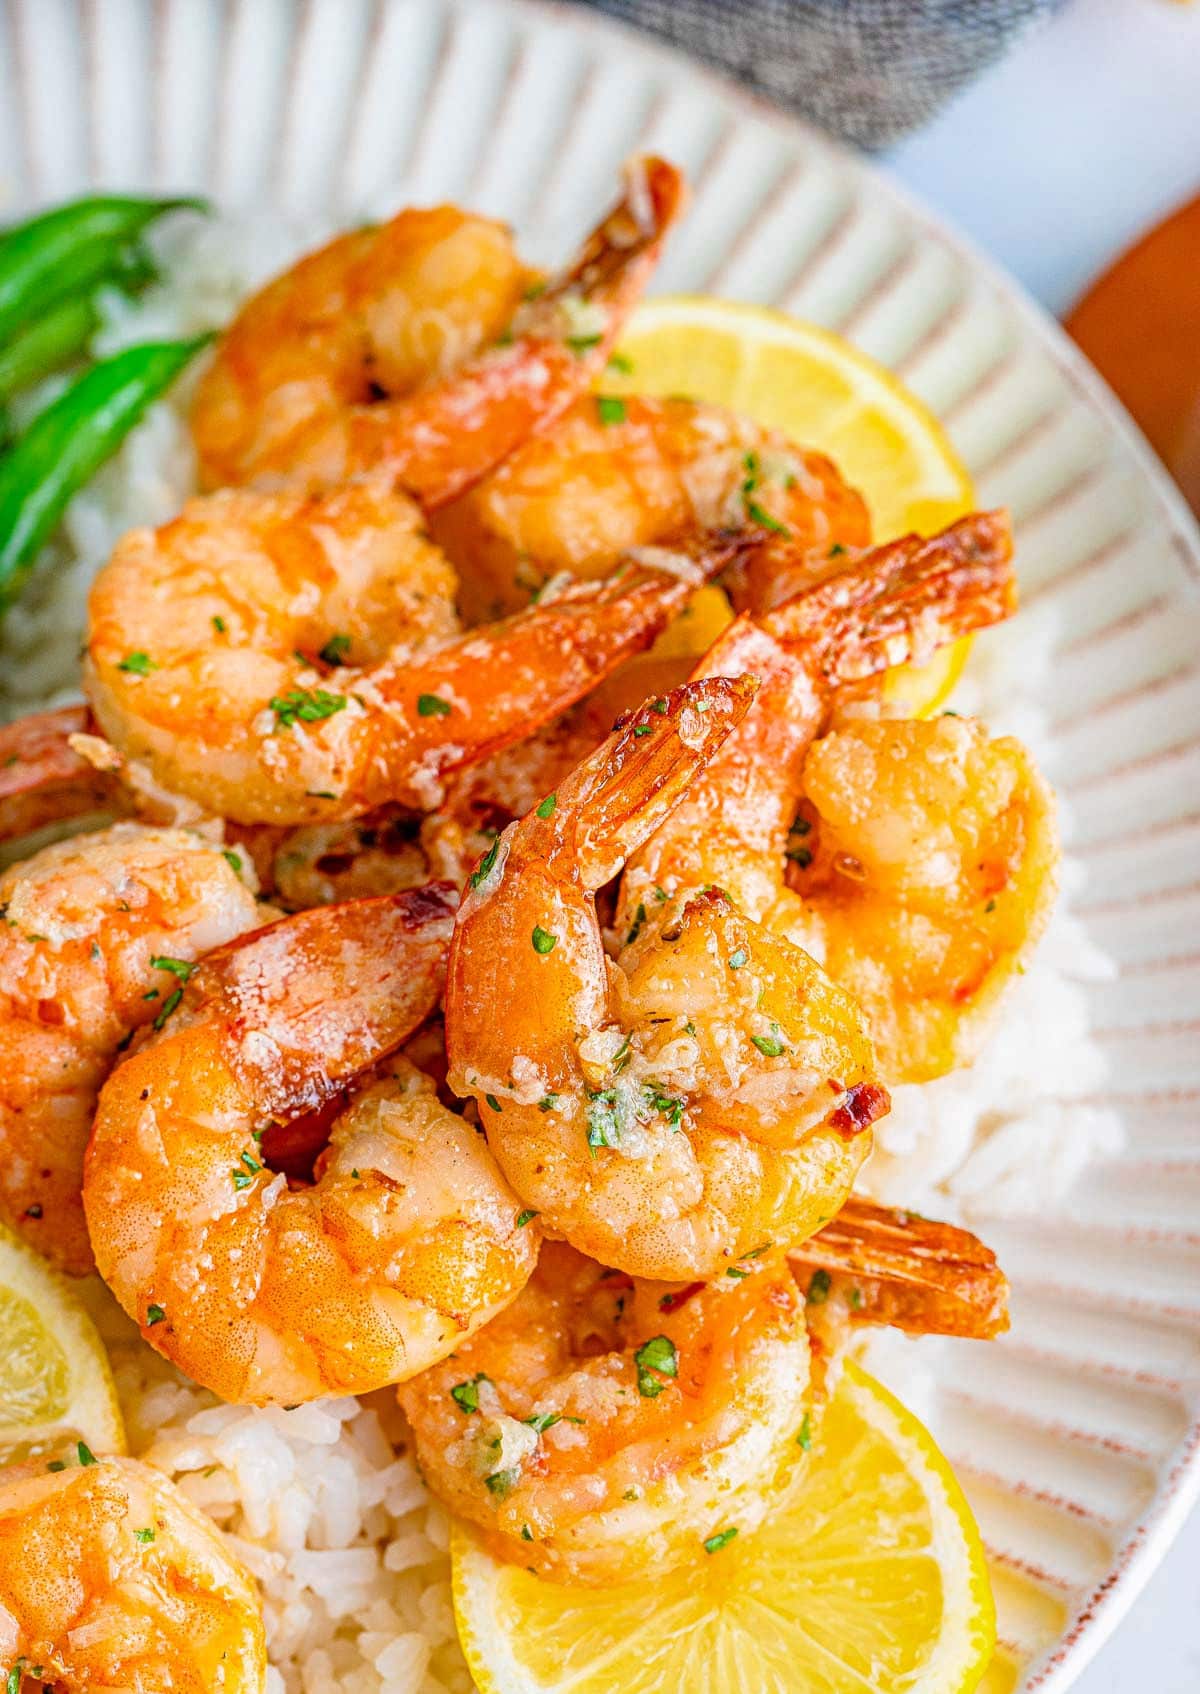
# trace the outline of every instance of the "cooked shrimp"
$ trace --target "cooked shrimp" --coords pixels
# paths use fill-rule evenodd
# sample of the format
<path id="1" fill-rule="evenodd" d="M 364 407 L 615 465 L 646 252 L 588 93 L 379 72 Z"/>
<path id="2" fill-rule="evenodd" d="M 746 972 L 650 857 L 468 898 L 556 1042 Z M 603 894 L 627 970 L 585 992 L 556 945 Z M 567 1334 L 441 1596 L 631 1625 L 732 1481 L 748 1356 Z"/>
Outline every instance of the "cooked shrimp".
<path id="1" fill-rule="evenodd" d="M 978 722 L 947 714 L 931 721 L 849 722 L 814 744 L 805 761 L 803 782 L 809 863 L 792 869 L 795 886 L 823 945 L 826 968 L 865 1007 L 889 1082 L 923 1082 L 971 1061 L 980 1046 L 1001 996 L 1032 951 L 1053 907 L 1059 851 L 1052 794 L 1024 747 L 1012 737 L 991 738 Z"/>
<path id="2" fill-rule="evenodd" d="M 594 894 L 659 824 L 745 712 L 754 691 L 747 679 L 712 678 L 686 686 L 635 714 L 542 803 L 495 842 L 471 879 L 455 928 L 445 999 L 450 1084 L 458 1093 L 474 1095 L 501 1168 L 550 1233 L 634 1275 L 666 1278 L 711 1276 L 765 1241 L 796 1242 L 838 1209 L 870 1145 L 865 1127 L 887 1107 L 887 1094 L 875 1084 L 870 1042 L 856 1005 L 803 952 L 745 920 L 718 889 L 701 893 L 679 913 L 676 926 L 620 974 L 609 970 L 595 913 Z"/>
<path id="3" fill-rule="evenodd" d="M 492 617 L 526 604 L 530 592 L 559 570 L 586 577 L 603 573 L 614 555 L 626 548 L 664 544 L 694 528 L 741 527 L 760 518 L 787 531 L 791 547 L 826 560 L 830 547 L 857 547 L 869 541 L 869 520 L 862 498 L 844 483 L 832 462 L 721 408 L 683 400 L 599 397 L 580 398 L 550 430 L 530 440 L 466 495 L 437 514 L 432 530 L 461 573 L 466 614 L 475 618 Z"/>
<path id="4" fill-rule="evenodd" d="M 893 1326 L 917 1334 L 939 1333 L 988 1340 L 1008 1329 L 1008 1284 L 992 1252 L 969 1231 L 895 1208 L 885 1208 L 852 1196 L 833 1221 L 788 1254 L 795 1276 L 808 1297 L 810 1322 L 819 1308 L 845 1313 L 859 1321 Z"/>
<path id="5" fill-rule="evenodd" d="M 299 261 L 246 302 L 225 331 L 198 388 L 190 419 L 205 487 L 242 484 L 269 467 L 288 464 L 297 439 L 317 423 L 337 417 L 345 409 L 405 396 L 426 381 L 442 377 L 501 336 L 534 278 L 517 257 L 510 233 L 503 225 L 449 206 L 404 210 L 386 222 L 345 233 Z"/>
<path id="6" fill-rule="evenodd" d="M 161 1017 L 177 1000 L 179 989 L 199 955 L 257 926 L 264 920 L 251 888 L 242 879 L 246 865 L 189 832 L 120 824 L 47 847 L 0 875 L 0 1077 L 0 1214 L 61 1268 L 81 1276 L 93 1267 L 81 1201 L 83 1155 L 99 1087 L 134 1030 Z"/>
<path id="7" fill-rule="evenodd" d="M 453 908 L 448 888 L 432 888 L 300 914 L 210 957 L 194 972 L 174 1019 L 116 1070 L 101 1094 L 86 1162 L 84 1201 L 99 1271 L 149 1342 L 198 1381 L 231 1402 L 286 1403 L 377 1388 L 436 1362 L 516 1294 L 533 1268 L 539 1238 L 474 1129 L 439 1104 L 431 1085 L 403 1061 L 394 1061 L 335 1117 L 312 1184 L 293 1188 L 269 1167 L 269 1126 L 328 1105 L 408 1036 L 438 1003 Z"/>
<path id="8" fill-rule="evenodd" d="M 138 530 L 125 537 L 91 589 L 85 681 L 100 723 L 122 753 L 147 763 L 157 782 L 241 823 L 320 823 L 358 815 L 390 800 L 429 811 L 437 802 L 444 774 L 518 739 L 570 705 L 628 655 L 647 645 L 705 574 L 721 567 L 736 543 L 726 536 L 690 538 L 692 557 L 672 554 L 672 573 L 629 563 L 601 581 L 570 585 L 503 623 L 460 635 L 449 566 L 423 534 L 418 509 L 374 479 L 318 497 L 229 490 L 188 503 L 180 517 L 156 531 Z"/>
<path id="9" fill-rule="evenodd" d="M 110 777 L 79 756 L 71 746 L 72 737 L 90 728 L 90 713 L 86 707 L 70 706 L 25 716 L 0 727 L 0 843 L 10 843 L 65 820 L 74 821 L 108 812 L 114 804 L 114 786 Z"/>
<path id="10" fill-rule="evenodd" d="M 875 676 L 893 664 L 926 658 L 938 645 L 1010 615 L 1014 604 L 1010 530 L 1003 513 L 976 513 L 931 538 L 907 537 L 853 559 L 825 562 L 823 579 L 757 619 L 740 616 L 701 661 L 697 675 L 754 675 L 760 680 L 756 702 L 682 803 L 626 867 L 618 927 L 629 934 L 640 909 L 648 915 L 638 932 L 673 924 L 678 904 L 708 883 L 723 888 L 743 914 L 807 945 L 812 932 L 785 880 L 787 864 L 808 858 L 804 818 L 797 819 L 806 756 L 841 686 Z M 746 555 L 748 570 L 779 572 L 806 554 L 774 538 Z"/>
<path id="11" fill-rule="evenodd" d="M 285 370 L 277 370 L 272 357 L 248 396 L 249 417 L 235 401 L 236 429 L 223 413 L 231 398 L 225 365 L 219 350 L 215 385 L 202 387 L 197 420 L 210 480 L 233 474 L 235 481 L 329 489 L 367 471 L 379 471 L 417 497 L 427 510 L 459 495 L 532 434 L 552 422 L 603 366 L 614 336 L 654 270 L 665 236 L 685 204 L 681 174 L 661 158 L 643 157 L 627 166 L 624 196 L 594 230 L 569 270 L 522 301 L 491 346 L 406 395 L 391 399 L 372 366 L 360 372 L 359 383 L 384 387 L 385 396 L 365 404 L 330 404 L 338 395 L 328 387 L 328 319 L 340 313 L 339 289 L 353 283 L 353 247 L 337 252 L 301 286 L 315 288 L 319 333 L 312 357 L 316 388 L 302 381 L 297 401 L 292 385 L 306 364 L 308 306 L 301 300 L 300 321 L 289 326 L 295 344 Z M 392 379 L 410 380 L 417 368 L 403 331 L 404 298 L 390 295 L 381 277 L 367 287 L 384 286 L 385 308 L 365 335 L 355 317 L 336 326 L 337 360 L 377 354 L 385 340 L 395 345 Z M 234 364 L 263 357 L 257 323 L 241 322 L 233 338 Z M 484 317 L 489 319 L 516 279 L 507 262 Z M 474 299 L 459 304 L 476 334 L 483 328 Z M 458 351 L 457 333 L 440 342 L 439 356 Z M 390 258 L 385 244 L 378 256 L 385 271 Z M 448 285 L 439 281 L 434 296 L 440 300 Z"/>
<path id="12" fill-rule="evenodd" d="M 755 1528 L 771 1505 L 774 1478 L 804 1459 L 796 1440 L 805 1416 L 810 1354 L 802 1299 L 780 1260 L 747 1259 L 711 1284 L 670 1287 L 610 1271 L 563 1244 L 547 1243 L 534 1276 L 513 1305 L 446 1361 L 400 1390 L 424 1476 L 453 1511 L 483 1526 L 496 1553 L 562 1581 L 597 1585 L 698 1557 L 707 1538 Z"/>
<path id="13" fill-rule="evenodd" d="M 42 1460 L 0 1471 L 0 1653 L 11 1690 L 46 1688 L 99 1693 L 121 1689 L 149 1694 L 258 1694 L 267 1680 L 264 1630 L 256 1586 L 214 1526 L 164 1476 L 137 1460 L 119 1457 L 97 1459 L 81 1448 L 83 1461 L 49 1471 Z"/>

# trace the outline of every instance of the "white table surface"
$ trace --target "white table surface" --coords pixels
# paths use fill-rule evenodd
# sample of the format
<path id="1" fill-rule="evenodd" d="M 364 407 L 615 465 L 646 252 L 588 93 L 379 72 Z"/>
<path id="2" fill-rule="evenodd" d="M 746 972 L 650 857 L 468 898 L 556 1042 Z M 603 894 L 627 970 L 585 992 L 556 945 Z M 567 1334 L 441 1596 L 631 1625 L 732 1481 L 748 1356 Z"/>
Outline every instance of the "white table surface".
<path id="1" fill-rule="evenodd" d="M 883 161 L 895 175 L 993 255 L 1054 313 L 1061 313 L 1105 264 L 1161 214 L 1200 191 L 1200 0 L 1069 0 L 1063 11 L 972 87 L 932 124 L 890 151 Z M 1132 1609 L 1074 1686 L 1073 1694 L 1200 1694 L 1200 1510 L 1191 1519 Z"/>

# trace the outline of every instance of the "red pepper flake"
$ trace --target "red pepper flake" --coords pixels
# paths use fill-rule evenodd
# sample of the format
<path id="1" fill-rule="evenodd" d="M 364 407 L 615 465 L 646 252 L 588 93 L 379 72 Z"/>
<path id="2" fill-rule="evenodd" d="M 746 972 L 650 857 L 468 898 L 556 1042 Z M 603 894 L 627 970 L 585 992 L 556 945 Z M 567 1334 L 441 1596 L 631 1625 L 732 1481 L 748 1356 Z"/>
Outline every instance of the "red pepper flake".
<path id="1" fill-rule="evenodd" d="M 704 1282 L 698 1281 L 690 1284 L 681 1289 L 665 1295 L 659 1299 L 659 1309 L 664 1312 L 671 1313 L 677 1311 L 705 1287 Z"/>
<path id="2" fill-rule="evenodd" d="M 830 1117 L 831 1127 L 844 1136 L 851 1138 L 866 1129 L 876 1120 L 886 1114 L 890 1107 L 890 1097 L 886 1089 L 875 1083 L 862 1083 L 852 1087 L 847 1093 L 843 1102 Z"/>

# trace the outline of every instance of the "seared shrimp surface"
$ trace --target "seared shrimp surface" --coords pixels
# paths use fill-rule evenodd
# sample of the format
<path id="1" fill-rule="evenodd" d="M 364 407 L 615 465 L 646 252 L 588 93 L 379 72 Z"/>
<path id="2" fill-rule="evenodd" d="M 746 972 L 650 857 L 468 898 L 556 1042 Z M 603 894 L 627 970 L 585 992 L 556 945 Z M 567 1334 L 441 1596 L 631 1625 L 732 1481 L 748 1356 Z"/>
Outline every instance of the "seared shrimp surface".
<path id="1" fill-rule="evenodd" d="M 476 1099 L 494 1153 L 516 1190 L 552 1234 L 630 1274 L 668 1279 L 713 1276 L 764 1241 L 797 1242 L 838 1209 L 870 1145 L 867 1127 L 886 1108 L 862 1014 L 805 953 L 745 919 L 719 890 L 703 891 L 628 969 L 614 970 L 605 956 L 593 895 L 655 829 L 744 714 L 754 693 L 751 682 L 716 677 L 690 684 L 635 714 L 539 806 L 500 836 L 473 874 L 456 922 L 445 997 L 450 1086 Z"/>
<path id="2" fill-rule="evenodd" d="M 722 408 L 686 400 L 588 395 L 577 400 L 551 428 L 528 441 L 471 491 L 436 514 L 432 530 L 460 572 L 467 615 L 484 619 L 522 606 L 547 577 L 561 571 L 586 577 L 604 573 L 613 555 L 627 548 L 665 544 L 697 527 L 741 529 L 761 520 L 769 533 L 786 532 L 790 547 L 826 559 L 831 546 L 858 547 L 869 542 L 867 507 L 827 459 Z"/>
<path id="3" fill-rule="evenodd" d="M 253 892 L 241 878 L 246 866 L 190 832 L 123 823 L 47 847 L 0 875 L 0 1097 L 0 1215 L 60 1268 L 81 1276 L 94 1265 L 81 1202 L 82 1160 L 99 1088 L 134 1031 L 162 1017 L 201 954 L 258 926 L 264 920 Z"/>
<path id="4" fill-rule="evenodd" d="M 518 1292 L 537 1258 L 538 1230 L 517 1221 L 522 1209 L 475 1132 L 444 1108 L 410 1065 L 392 1063 L 335 1117 L 311 1182 L 294 1186 L 267 1165 L 271 1126 L 330 1109 L 367 1069 L 396 1049 L 435 1008 L 440 994 L 453 907 L 449 888 L 433 888 L 299 914 L 207 958 L 188 983 L 181 1006 L 156 1036 L 119 1065 L 101 1094 L 86 1162 L 84 1201 L 99 1271 L 148 1341 L 191 1376 L 229 1401 L 290 1404 L 329 1394 L 366 1392 L 435 1363 Z"/>
<path id="5" fill-rule="evenodd" d="M 86 1694 L 125 1689 L 152 1694 L 259 1694 L 267 1680 L 264 1632 L 257 1589 L 223 1537 L 164 1476 L 136 1460 L 122 1457 L 91 1459 L 85 1465 L 72 1463 L 51 1473 L 41 1459 L 0 1472 L 0 1655 L 20 1691 L 48 1687 Z"/>
<path id="6" fill-rule="evenodd" d="M 654 1283 L 605 1268 L 561 1243 L 546 1243 L 535 1274 L 514 1304 L 447 1360 L 400 1389 L 400 1401 L 410 1421 L 423 1474 L 452 1510 L 483 1527 L 496 1553 L 559 1580 L 590 1585 L 616 1581 L 635 1570 L 662 1569 L 700 1555 L 705 1538 L 727 1529 L 752 1530 L 769 1510 L 776 1473 L 798 1458 L 796 1438 L 805 1413 L 810 1353 L 803 1304 L 786 1264 L 749 1259 L 706 1286 Z"/>
<path id="7" fill-rule="evenodd" d="M 124 538 L 91 588 L 85 682 L 100 724 L 122 753 L 147 763 L 159 783 L 241 823 L 321 823 L 356 816 L 390 800 L 431 810 L 444 774 L 522 737 L 572 703 L 625 658 L 650 642 L 695 585 L 729 556 L 730 541 L 697 537 L 682 575 L 628 564 L 601 581 L 572 585 L 500 624 L 462 634 L 453 604 L 454 574 L 424 535 L 418 508 L 374 478 L 322 496 L 229 490 L 187 503 L 180 517 L 157 530 L 135 530 Z"/>
<path id="8" fill-rule="evenodd" d="M 241 485 L 269 466 L 285 465 L 304 432 L 350 408 L 405 396 L 424 382 L 444 376 L 501 336 L 534 278 L 520 262 L 506 227 L 449 205 L 428 209 L 405 209 L 382 224 L 346 232 L 303 258 L 245 303 L 222 335 L 216 353 L 197 390 L 191 421 L 205 487 Z"/>
<path id="9" fill-rule="evenodd" d="M 295 428 L 291 385 L 295 363 L 280 383 L 269 377 L 252 399 L 252 417 L 239 420 L 250 438 L 249 449 L 210 463 L 210 477 L 235 472 L 235 480 L 271 487 L 333 488 L 365 472 L 378 471 L 417 497 L 426 511 L 459 495 L 530 436 L 553 421 L 601 369 L 616 333 L 654 271 L 665 236 L 684 206 L 685 192 L 682 176 L 664 160 L 645 156 L 628 164 L 622 198 L 590 235 L 570 268 L 519 304 L 504 330 L 482 351 L 403 396 L 335 406 L 318 405 L 306 426 Z M 275 412 L 279 407 L 285 426 L 280 435 L 255 428 L 253 411 Z M 212 389 L 201 391 L 201 450 L 210 442 Z M 320 389 L 325 350 L 320 336 L 313 354 Z M 499 286 L 503 296 L 510 267 L 504 264 Z M 291 357 L 304 364 L 303 338 Z M 313 398 L 302 383 L 300 409 Z M 242 350 L 245 339 L 236 326 L 234 346 Z M 248 340 L 258 342 L 253 324 Z M 468 321 L 475 308 L 466 301 Z"/>
<path id="10" fill-rule="evenodd" d="M 921 1083 L 971 1061 L 993 1020 L 998 1001 L 1037 943 L 1055 901 L 1059 852 L 1053 797 L 1025 748 L 1014 737 L 992 737 L 974 720 L 948 715 L 930 721 L 850 722 L 815 743 L 805 760 L 803 816 L 811 822 L 808 865 L 794 865 L 793 881 L 823 943 L 826 968 L 857 997 L 867 1013 L 889 1081 Z"/>

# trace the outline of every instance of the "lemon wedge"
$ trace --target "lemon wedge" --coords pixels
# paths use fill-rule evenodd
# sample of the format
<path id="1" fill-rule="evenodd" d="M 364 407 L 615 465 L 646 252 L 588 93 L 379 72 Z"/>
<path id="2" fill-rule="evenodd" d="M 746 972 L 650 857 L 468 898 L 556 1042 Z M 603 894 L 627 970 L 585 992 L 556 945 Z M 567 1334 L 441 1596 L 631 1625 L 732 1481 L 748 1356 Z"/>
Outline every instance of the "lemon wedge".
<path id="1" fill-rule="evenodd" d="M 995 1644 L 994 1612 L 980 1539 L 964 1495 L 928 1432 L 886 1389 L 849 1362 L 807 1464 L 758 1533 L 726 1542 L 687 1567 L 604 1590 L 571 1589 L 493 1559 L 472 1530 L 456 1526 L 452 1541 L 454 1603 L 464 1653 L 481 1694 L 706 1694 L 748 1689 L 776 1694 L 971 1694 L 986 1671 Z"/>
<path id="2" fill-rule="evenodd" d="M 54 1450 L 68 1440 L 81 1440 L 96 1454 L 124 1453 L 125 1435 L 106 1352 L 94 1325 L 71 1284 L 14 1234 L 0 1225 L 0 1360 L 0 1464 Z"/>
<path id="3" fill-rule="evenodd" d="M 876 538 L 884 541 L 911 531 L 933 533 L 973 507 L 971 479 L 935 417 L 885 369 L 838 336 L 774 310 L 703 297 L 674 295 L 645 303 L 633 313 L 614 362 L 603 374 L 605 392 L 680 395 L 725 406 L 829 456 L 867 501 Z M 930 714 L 950 694 L 969 652 L 969 638 L 941 650 L 926 666 L 896 668 L 887 678 L 885 693 L 916 715 Z M 698 633 L 711 627 L 711 612 L 693 626 Z M 688 638 L 676 624 L 668 634 L 677 643 Z"/>

